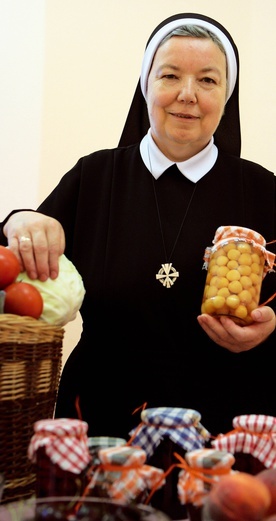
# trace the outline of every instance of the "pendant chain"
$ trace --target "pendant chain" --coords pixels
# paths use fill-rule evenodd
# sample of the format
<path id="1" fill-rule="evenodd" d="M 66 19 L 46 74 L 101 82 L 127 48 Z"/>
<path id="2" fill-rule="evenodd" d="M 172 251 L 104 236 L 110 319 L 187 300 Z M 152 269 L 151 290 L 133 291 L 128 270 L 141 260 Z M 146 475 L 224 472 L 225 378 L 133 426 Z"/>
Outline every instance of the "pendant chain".
<path id="1" fill-rule="evenodd" d="M 172 256 L 179 238 L 181 232 L 188 213 L 190 206 L 192 202 L 193 198 L 197 185 L 196 183 L 194 187 L 187 207 L 184 215 L 178 232 L 174 243 L 173 247 L 169 256 L 167 254 L 162 224 L 157 196 L 156 190 L 154 182 L 154 178 L 152 175 L 153 187 L 154 193 L 156 206 L 159 223 L 162 240 L 165 257 L 167 262 L 169 262 Z"/>
<path id="2" fill-rule="evenodd" d="M 172 286 L 179 276 L 179 272 L 177 272 L 170 262 L 172 256 L 179 239 L 181 232 L 189 210 L 191 204 L 196 190 L 197 184 L 195 183 L 189 202 L 184 215 L 173 246 L 171 252 L 168 257 L 165 241 L 162 223 L 158 201 L 155 185 L 155 179 L 152 173 L 151 158 L 150 159 L 149 146 L 148 149 L 148 156 L 153 186 L 154 195 L 158 218 L 162 241 L 165 257 L 166 262 L 163 264 L 161 264 L 161 268 L 156 275 L 156 279 L 162 283 L 164 287 L 169 288 Z"/>

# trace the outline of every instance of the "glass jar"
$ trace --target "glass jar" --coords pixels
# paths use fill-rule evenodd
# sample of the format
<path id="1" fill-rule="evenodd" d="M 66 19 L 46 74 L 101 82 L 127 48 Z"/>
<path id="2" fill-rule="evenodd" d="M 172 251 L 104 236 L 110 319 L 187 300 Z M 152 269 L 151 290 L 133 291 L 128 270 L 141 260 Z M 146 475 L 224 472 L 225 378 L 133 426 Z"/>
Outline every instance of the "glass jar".
<path id="1" fill-rule="evenodd" d="M 163 486 L 165 482 L 163 470 L 145 464 L 146 460 L 146 454 L 144 450 L 139 447 L 134 447 L 126 445 L 100 449 L 98 453 L 99 465 L 93 471 L 90 483 L 87 492 L 88 496 L 108 498 L 119 501 L 123 504 L 143 504 L 147 499 L 149 492 Z"/>
<path id="2" fill-rule="evenodd" d="M 221 477 L 233 472 L 232 467 L 235 461 L 234 457 L 231 453 L 224 450 L 220 450 L 207 448 L 190 451 L 185 454 L 185 460 L 180 463 L 181 470 L 179 474 L 178 485 L 178 492 L 179 498 L 182 504 L 186 504 L 188 517 L 189 521 L 201 521 L 203 503 L 206 497 L 209 493 L 213 485 L 219 481 Z"/>
<path id="3" fill-rule="evenodd" d="M 226 450 L 231 451 L 235 458 L 235 463 L 233 467 L 236 471 L 244 472 L 255 475 L 267 468 L 275 467 L 276 463 L 275 437 L 276 433 L 276 417 L 260 414 L 250 414 L 248 415 L 242 415 L 234 417 L 232 421 L 233 428 L 230 432 L 218 435 L 211 443 L 213 447 L 219 450 Z"/>
<path id="4" fill-rule="evenodd" d="M 265 249 L 266 241 L 260 234 L 250 229 L 234 226 L 226 226 L 218 228 L 213 241 L 214 247 L 205 249 L 205 266 L 207 273 L 201 308 L 201 312 L 214 316 L 228 316 L 240 325 L 246 325 L 252 323 L 251 312 L 259 305 L 262 282 L 271 262 L 273 266 L 272 254 Z"/>
<path id="5" fill-rule="evenodd" d="M 198 411 L 191 409 L 168 407 L 157 407 L 142 410 L 141 415 L 141 423 L 130 433 L 132 445 L 139 446 L 144 449 L 147 455 L 147 464 L 161 469 L 166 472 L 176 463 L 175 452 L 183 458 L 187 451 L 202 448 L 209 439 L 211 435 L 200 422 L 201 416 Z M 179 467 L 174 467 L 171 472 L 167 475 L 165 485 L 156 491 L 151 498 L 150 503 L 151 506 L 166 513 L 172 519 L 186 519 L 187 515 L 186 505 L 180 502 L 177 489 L 179 471 Z"/>
<path id="6" fill-rule="evenodd" d="M 34 434 L 31 439 L 28 449 L 28 457 L 34 464 L 36 471 L 36 497 L 40 498 L 54 496 L 80 496 L 84 491 L 89 482 L 88 471 L 90 466 L 91 458 L 88 448 L 88 440 L 87 436 L 88 424 L 82 421 L 73 419 L 46 419 L 38 421 L 34 425 Z"/>
<path id="7" fill-rule="evenodd" d="M 103 436 L 100 436 L 96 437 L 89 437 L 88 440 L 88 447 L 92 460 L 92 465 L 93 467 L 99 465 L 100 461 L 98 456 L 99 450 L 106 448 L 122 446 L 126 444 L 127 442 L 125 439 L 116 437 Z"/>

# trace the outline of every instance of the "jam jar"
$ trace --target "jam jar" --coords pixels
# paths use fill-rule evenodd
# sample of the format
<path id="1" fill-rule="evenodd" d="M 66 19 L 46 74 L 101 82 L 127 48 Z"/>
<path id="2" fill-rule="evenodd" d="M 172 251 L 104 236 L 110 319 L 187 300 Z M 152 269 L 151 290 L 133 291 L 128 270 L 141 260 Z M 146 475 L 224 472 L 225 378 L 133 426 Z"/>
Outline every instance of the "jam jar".
<path id="1" fill-rule="evenodd" d="M 119 501 L 123 504 L 142 504 L 147 502 L 148 495 L 151 491 L 155 491 L 165 484 L 164 474 L 163 470 L 145 464 L 146 460 L 146 454 L 144 450 L 139 447 L 125 445 L 115 447 L 103 448 L 98 451 L 99 465 L 93 469 L 91 480 L 87 492 L 88 496 L 107 498 Z"/>
<path id="2" fill-rule="evenodd" d="M 81 496 L 89 482 L 89 478 L 88 471 L 90 466 L 91 458 L 88 447 L 88 440 L 87 436 L 88 424 L 80 420 L 63 418 L 61 419 L 46 419 L 38 421 L 34 423 L 34 433 L 31 439 L 28 449 L 28 457 L 34 464 L 36 471 L 36 498 L 63 496 Z"/>
<path id="3" fill-rule="evenodd" d="M 225 475 L 233 472 L 232 467 L 235 461 L 234 456 L 229 452 L 225 450 L 220 450 L 209 448 L 203 448 L 187 452 L 184 459 L 180 465 L 182 469 L 179 474 L 178 485 L 178 492 L 179 498 L 182 504 L 186 504 L 187 510 L 187 516 L 190 521 L 201 521 L 202 515 L 202 510 L 206 496 L 208 495 L 213 485 L 219 481 Z"/>
<path id="4" fill-rule="evenodd" d="M 164 512 L 172 519 L 187 519 L 187 510 L 186 505 L 180 502 L 177 487 L 178 482 L 179 468 L 174 464 L 176 463 L 175 452 L 183 458 L 187 451 L 193 450 L 204 447 L 211 435 L 200 422 L 201 416 L 198 411 L 191 409 L 171 407 L 144 408 L 140 415 L 141 421 L 139 425 L 130 433 L 132 445 L 139 446 L 144 449 L 147 455 L 146 464 L 162 469 L 166 474 L 166 479 L 165 484 L 152 495 L 149 505 Z M 172 468 L 168 475 L 167 473 Z"/>
<path id="5" fill-rule="evenodd" d="M 251 312 L 259 305 L 262 281 L 268 270 L 272 269 L 275 255 L 265 250 L 266 242 L 262 235 L 251 229 L 235 226 L 222 226 L 217 229 L 213 242 L 213 247 L 206 248 L 204 258 L 205 262 L 203 268 L 207 269 L 207 273 L 201 308 L 201 312 L 218 317 L 224 315 L 228 316 L 240 325 L 247 325 L 252 323 Z"/>

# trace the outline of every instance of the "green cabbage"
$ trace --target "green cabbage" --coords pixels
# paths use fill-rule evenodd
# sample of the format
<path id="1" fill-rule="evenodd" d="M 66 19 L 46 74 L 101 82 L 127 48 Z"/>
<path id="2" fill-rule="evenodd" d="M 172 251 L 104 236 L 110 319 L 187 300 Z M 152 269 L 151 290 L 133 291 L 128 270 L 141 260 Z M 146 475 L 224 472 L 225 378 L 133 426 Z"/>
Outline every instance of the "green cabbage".
<path id="1" fill-rule="evenodd" d="M 55 279 L 48 278 L 44 283 L 38 279 L 34 280 L 29 278 L 26 272 L 21 272 L 15 281 L 22 281 L 30 283 L 38 289 L 42 296 L 44 304 L 42 313 L 39 319 L 44 321 L 52 325 L 63 326 L 70 321 L 74 320 L 80 308 L 84 298 L 85 290 L 81 276 L 71 261 L 63 254 L 59 259 L 59 276 Z"/>

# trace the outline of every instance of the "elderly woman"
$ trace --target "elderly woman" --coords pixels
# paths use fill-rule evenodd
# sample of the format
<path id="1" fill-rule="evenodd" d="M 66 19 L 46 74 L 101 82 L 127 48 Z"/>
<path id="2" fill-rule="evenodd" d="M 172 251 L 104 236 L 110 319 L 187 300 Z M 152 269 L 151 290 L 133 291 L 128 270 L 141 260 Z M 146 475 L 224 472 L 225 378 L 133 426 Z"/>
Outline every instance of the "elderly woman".
<path id="1" fill-rule="evenodd" d="M 86 292 L 81 311 L 83 330 L 80 340 L 67 360 L 61 379 L 56 410 L 56 417 L 78 417 L 77 399 L 83 419 L 89 423 L 89 434 L 127 437 L 132 427 L 140 421 L 132 412 L 146 402 L 148 407 L 170 406 L 195 409 L 201 414 L 203 425 L 214 435 L 231 430 L 233 416 L 250 413 L 276 415 L 275 388 L 275 314 L 272 301 L 252 311 L 253 323 L 243 327 L 227 316 L 218 318 L 200 312 L 206 273 L 202 268 L 205 248 L 211 245 L 216 229 L 222 225 L 235 225 L 257 230 L 269 243 L 276 238 L 275 209 L 275 176 L 264 167 L 240 157 L 240 134 L 238 92 L 239 61 L 237 48 L 228 32 L 217 22 L 203 15 L 182 13 L 166 19 L 153 32 L 146 47 L 141 74 L 118 148 L 94 152 L 78 161 L 36 211 L 14 211 L 2 224 L 2 242 L 12 249 L 31 278 L 44 280 L 58 276 L 58 257 L 64 252 L 82 274 Z M 261 304 L 275 293 L 275 274 L 268 273 L 263 281 Z"/>

